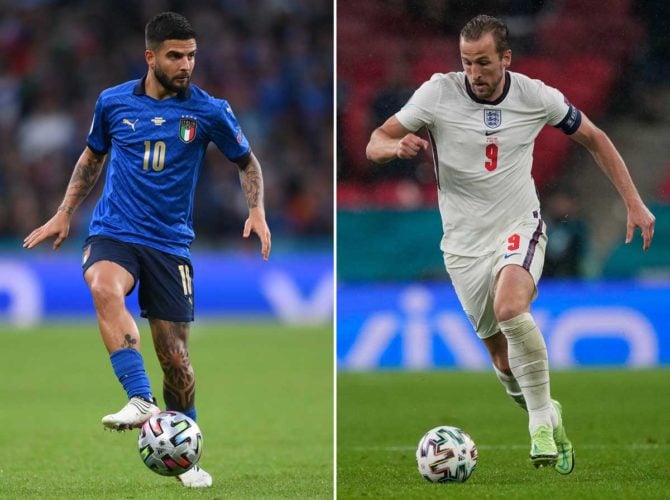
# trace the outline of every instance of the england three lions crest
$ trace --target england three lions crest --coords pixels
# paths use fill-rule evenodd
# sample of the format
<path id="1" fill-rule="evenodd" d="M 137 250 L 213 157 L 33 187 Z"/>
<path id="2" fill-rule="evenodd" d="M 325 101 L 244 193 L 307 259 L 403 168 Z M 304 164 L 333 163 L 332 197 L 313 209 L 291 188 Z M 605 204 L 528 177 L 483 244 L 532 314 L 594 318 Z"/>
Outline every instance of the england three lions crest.
<path id="1" fill-rule="evenodd" d="M 502 111 L 498 109 L 484 109 L 484 122 L 487 128 L 493 129 L 497 128 L 501 125 L 502 121 Z"/>
<path id="2" fill-rule="evenodd" d="M 197 122 L 195 118 L 189 117 L 182 117 L 180 120 L 179 132 L 179 136 L 181 140 L 185 143 L 189 143 L 195 138 L 196 134 L 197 126 Z"/>

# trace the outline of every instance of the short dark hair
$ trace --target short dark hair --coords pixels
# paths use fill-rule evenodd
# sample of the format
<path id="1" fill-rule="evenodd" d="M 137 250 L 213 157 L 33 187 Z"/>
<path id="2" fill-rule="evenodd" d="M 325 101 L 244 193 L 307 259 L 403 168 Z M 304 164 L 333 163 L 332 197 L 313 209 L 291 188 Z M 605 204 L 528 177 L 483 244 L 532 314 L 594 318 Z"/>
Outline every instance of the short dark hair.
<path id="1" fill-rule="evenodd" d="M 479 15 L 469 20 L 462 29 L 460 33 L 461 38 L 465 40 L 479 40 L 485 33 L 491 33 L 495 42 L 498 54 L 502 58 L 504 52 L 510 49 L 508 38 L 508 27 L 502 20 L 488 15 Z"/>
<path id="2" fill-rule="evenodd" d="M 173 12 L 162 12 L 153 17 L 146 25 L 145 30 L 145 38 L 146 48 L 151 49 L 156 49 L 166 40 L 181 40 L 196 39 L 196 34 L 189 21 L 183 15 Z"/>

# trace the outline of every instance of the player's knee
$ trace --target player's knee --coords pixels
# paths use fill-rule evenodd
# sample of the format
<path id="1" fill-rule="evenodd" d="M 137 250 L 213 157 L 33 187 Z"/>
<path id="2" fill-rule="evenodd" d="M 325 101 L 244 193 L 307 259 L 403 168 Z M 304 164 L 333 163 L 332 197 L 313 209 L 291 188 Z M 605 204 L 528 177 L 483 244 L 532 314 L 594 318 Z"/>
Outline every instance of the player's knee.
<path id="1" fill-rule="evenodd" d="M 120 288 L 114 284 L 101 280 L 94 280 L 89 283 L 89 288 L 97 308 L 105 307 L 116 302 L 123 302 L 124 298 L 124 294 Z"/>
<path id="2" fill-rule="evenodd" d="M 496 319 L 498 322 L 510 320 L 528 311 L 528 307 L 527 304 L 508 300 L 509 301 L 502 301 L 494 303 L 494 312 Z"/>

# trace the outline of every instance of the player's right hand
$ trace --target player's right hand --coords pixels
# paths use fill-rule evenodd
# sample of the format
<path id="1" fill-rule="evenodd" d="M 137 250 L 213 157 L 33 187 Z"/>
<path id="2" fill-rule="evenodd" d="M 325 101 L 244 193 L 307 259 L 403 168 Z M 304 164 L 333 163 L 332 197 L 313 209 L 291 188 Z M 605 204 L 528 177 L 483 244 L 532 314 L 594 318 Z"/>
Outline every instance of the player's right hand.
<path id="1" fill-rule="evenodd" d="M 401 159 L 411 159 L 417 156 L 420 151 L 428 149 L 429 142 L 411 133 L 404 136 L 398 143 L 396 155 Z"/>
<path id="2" fill-rule="evenodd" d="M 58 249 L 69 234 L 71 215 L 59 210 L 50 220 L 30 233 L 23 241 L 23 248 L 29 249 L 34 247 L 50 237 L 56 236 L 52 249 Z"/>
<path id="3" fill-rule="evenodd" d="M 271 249 L 271 234 L 265 218 L 264 209 L 256 207 L 249 210 L 249 216 L 245 222 L 243 232 L 243 237 L 248 238 L 253 231 L 257 234 L 261 242 L 261 250 L 264 261 L 268 261 Z"/>

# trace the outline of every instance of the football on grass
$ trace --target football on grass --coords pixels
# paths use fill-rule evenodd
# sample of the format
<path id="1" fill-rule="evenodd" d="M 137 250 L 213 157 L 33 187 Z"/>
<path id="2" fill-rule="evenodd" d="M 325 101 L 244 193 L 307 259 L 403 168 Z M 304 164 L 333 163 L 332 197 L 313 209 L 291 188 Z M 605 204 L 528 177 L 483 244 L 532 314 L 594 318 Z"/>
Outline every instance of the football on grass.
<path id="1" fill-rule="evenodd" d="M 165 411 L 151 417 L 144 423 L 140 430 L 138 441 L 140 456 L 146 466 L 156 473 L 166 476 L 175 476 L 190 470 L 201 458 L 203 440 L 201 432 L 196 422 L 184 414 L 173 411 Z"/>
<path id="2" fill-rule="evenodd" d="M 431 482 L 465 482 L 471 475 L 476 468 L 478 455 L 475 443 L 467 433 L 456 427 L 450 426 L 441 426 L 429 430 L 420 441 L 416 453 L 416 458 L 419 471 L 425 479 Z"/>

